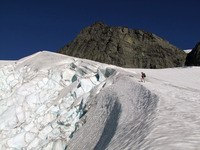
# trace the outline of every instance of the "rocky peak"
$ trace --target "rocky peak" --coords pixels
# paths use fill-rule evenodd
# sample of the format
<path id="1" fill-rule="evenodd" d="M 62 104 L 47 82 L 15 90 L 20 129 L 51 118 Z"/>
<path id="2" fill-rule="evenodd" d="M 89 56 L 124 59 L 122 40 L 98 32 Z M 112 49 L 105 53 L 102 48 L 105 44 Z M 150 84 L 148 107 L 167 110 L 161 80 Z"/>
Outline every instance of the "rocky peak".
<path id="1" fill-rule="evenodd" d="M 102 22 L 96 21 L 94 24 L 87 27 L 82 30 L 77 36 L 72 43 L 70 43 L 62 48 L 58 52 L 60 53 L 77 57 L 90 59 L 101 62 L 105 63 L 112 64 L 124 67 L 149 68 L 159 68 L 174 67 L 183 66 L 185 62 L 185 53 L 180 49 L 172 45 L 167 41 L 163 39 L 152 33 L 148 32 L 144 30 L 134 30 L 126 27 L 116 26 L 108 26 Z"/>
<path id="2" fill-rule="evenodd" d="M 200 40 L 192 50 L 190 53 L 189 52 L 186 58 L 186 62 L 185 65 L 188 66 L 200 66 Z"/>
<path id="3" fill-rule="evenodd" d="M 93 27 L 98 26 L 102 26 L 107 27 L 107 24 L 103 23 L 105 22 L 95 21 L 96 22 L 92 25 Z"/>

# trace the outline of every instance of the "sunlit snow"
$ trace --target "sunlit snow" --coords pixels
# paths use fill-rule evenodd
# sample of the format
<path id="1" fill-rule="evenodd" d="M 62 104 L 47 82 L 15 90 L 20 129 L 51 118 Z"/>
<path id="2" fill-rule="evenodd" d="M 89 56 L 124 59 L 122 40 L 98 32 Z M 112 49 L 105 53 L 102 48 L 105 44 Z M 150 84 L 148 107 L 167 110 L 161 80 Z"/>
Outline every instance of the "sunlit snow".
<path id="1" fill-rule="evenodd" d="M 193 50 L 191 49 L 187 49 L 183 51 L 186 53 L 189 53 Z"/>

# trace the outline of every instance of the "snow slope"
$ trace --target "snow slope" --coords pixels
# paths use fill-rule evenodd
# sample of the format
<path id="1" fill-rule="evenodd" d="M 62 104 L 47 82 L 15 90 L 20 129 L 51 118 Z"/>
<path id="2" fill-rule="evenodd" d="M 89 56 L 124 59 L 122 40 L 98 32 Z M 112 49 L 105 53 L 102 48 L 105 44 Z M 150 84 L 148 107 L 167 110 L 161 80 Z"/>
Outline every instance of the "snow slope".
<path id="1" fill-rule="evenodd" d="M 158 149 L 179 149 L 183 150 L 194 149 L 200 149 L 200 85 L 200 67 L 177 68 L 161 69 L 126 69 L 96 62 L 62 55 L 45 51 L 42 51 L 14 62 L 0 62 L 0 149 L 41 149 L 46 150 L 50 149 L 57 150 L 65 149 L 80 150 L 87 150 L 118 149 L 122 150 L 129 149 L 150 149 L 154 150 Z M 140 82 L 140 73 L 144 71 L 147 75 L 146 83 Z"/>

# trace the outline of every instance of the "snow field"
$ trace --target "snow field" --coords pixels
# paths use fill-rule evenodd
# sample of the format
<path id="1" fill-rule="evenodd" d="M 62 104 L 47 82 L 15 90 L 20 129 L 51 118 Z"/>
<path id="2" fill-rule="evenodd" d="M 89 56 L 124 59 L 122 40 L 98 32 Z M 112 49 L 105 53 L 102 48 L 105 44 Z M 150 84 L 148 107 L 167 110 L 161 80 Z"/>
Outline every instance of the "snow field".
<path id="1" fill-rule="evenodd" d="M 138 77 L 143 70 L 147 75 L 147 80 L 143 85 L 159 96 L 159 102 L 157 108 L 157 116 L 154 122 L 157 125 L 147 137 L 152 138 L 152 145 L 153 149 L 182 149 L 186 150 L 191 149 L 199 149 L 200 139 L 200 130 L 199 126 L 200 122 L 200 109 L 199 111 L 200 103 L 200 81 L 199 77 L 200 73 L 200 67 L 186 67 L 184 68 L 179 68 L 157 69 L 158 70 L 150 69 L 132 69 Z"/>

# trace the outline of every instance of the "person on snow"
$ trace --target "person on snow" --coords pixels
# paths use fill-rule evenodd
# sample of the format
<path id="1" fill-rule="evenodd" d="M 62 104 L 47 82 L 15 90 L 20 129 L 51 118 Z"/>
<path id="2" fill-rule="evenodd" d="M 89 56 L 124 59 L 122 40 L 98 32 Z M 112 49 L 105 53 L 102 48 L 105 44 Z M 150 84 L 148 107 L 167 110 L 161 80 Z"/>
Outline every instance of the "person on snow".
<path id="1" fill-rule="evenodd" d="M 141 82 L 145 82 L 145 80 L 146 74 L 143 72 L 141 72 Z"/>

